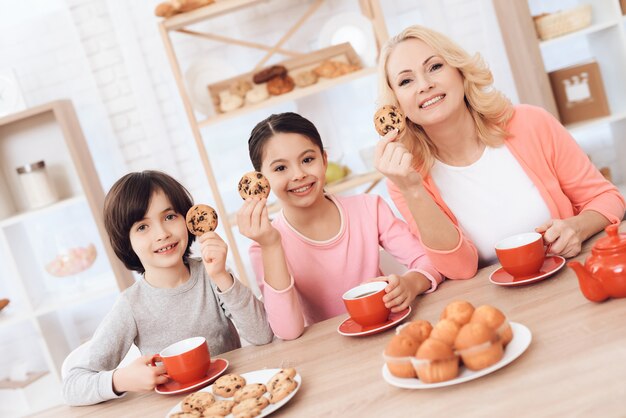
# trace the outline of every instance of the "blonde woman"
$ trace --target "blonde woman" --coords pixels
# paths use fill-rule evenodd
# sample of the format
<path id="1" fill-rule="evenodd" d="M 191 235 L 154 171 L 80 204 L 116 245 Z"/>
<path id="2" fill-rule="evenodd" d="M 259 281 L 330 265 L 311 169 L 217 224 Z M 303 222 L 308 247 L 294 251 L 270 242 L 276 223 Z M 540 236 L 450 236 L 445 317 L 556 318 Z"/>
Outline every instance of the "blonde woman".
<path id="1" fill-rule="evenodd" d="M 479 55 L 471 56 L 446 36 L 421 26 L 412 26 L 388 41 L 382 50 L 379 65 L 380 103 L 397 105 L 406 115 L 407 128 L 399 138 L 396 131 L 389 132 L 378 144 L 375 160 L 377 169 L 387 177 L 390 196 L 414 232 L 421 240 L 434 265 L 446 276 L 452 279 L 472 278 L 479 267 L 496 262 L 494 244 L 504 237 L 533 230 L 544 233 L 544 240 L 551 245 L 551 254 L 573 257 L 580 252 L 582 242 L 611 223 L 618 223 L 624 215 L 625 202 L 616 187 L 604 179 L 563 126 L 543 109 L 527 105 L 514 106 L 492 86 L 493 76 Z"/>

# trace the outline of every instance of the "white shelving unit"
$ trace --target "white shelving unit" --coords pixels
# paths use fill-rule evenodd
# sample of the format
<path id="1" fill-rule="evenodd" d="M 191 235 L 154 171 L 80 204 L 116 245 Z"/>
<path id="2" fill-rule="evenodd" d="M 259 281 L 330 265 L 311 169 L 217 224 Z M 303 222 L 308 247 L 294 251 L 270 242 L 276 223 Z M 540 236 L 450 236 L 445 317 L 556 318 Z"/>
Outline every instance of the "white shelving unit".
<path id="1" fill-rule="evenodd" d="M 599 142 L 609 136 L 612 140 L 614 149 L 611 154 L 616 157 L 612 165 L 613 180 L 622 192 L 626 191 L 626 22 L 620 7 L 620 0 L 531 0 L 511 3 L 504 0 L 493 0 L 500 24 L 503 29 L 503 36 L 520 96 L 522 102 L 542 106 L 558 116 L 547 73 L 553 71 L 593 59 L 598 63 L 610 111 L 610 116 L 586 120 L 581 122 L 565 126 L 578 141 L 580 137 L 597 137 Z M 592 4 L 592 20 L 589 26 L 577 31 L 544 41 L 538 39 L 531 16 L 569 9 L 584 3 Z"/>
<path id="2" fill-rule="evenodd" d="M 376 72 L 375 67 L 368 67 L 331 79 L 320 79 L 316 84 L 302 88 L 297 88 L 283 95 L 273 96 L 262 102 L 255 104 L 248 104 L 241 108 L 225 113 L 216 113 L 207 117 L 196 114 L 183 75 L 186 69 L 182 67 L 176 53 L 177 45 L 176 40 L 180 34 L 217 41 L 229 44 L 265 50 L 265 56 L 252 71 L 258 71 L 267 65 L 267 60 L 276 53 L 281 54 L 285 52 L 283 45 L 324 2 L 324 0 L 314 0 L 299 19 L 284 23 L 286 34 L 274 45 L 261 45 L 251 40 L 242 40 L 227 38 L 223 34 L 209 33 L 199 30 L 196 25 L 237 12 L 243 9 L 268 3 L 268 0 L 218 0 L 213 4 L 163 20 L 158 24 L 167 56 L 181 96 L 201 161 L 213 195 L 215 206 L 226 234 L 226 238 L 240 279 L 245 284 L 249 283 L 240 250 L 232 230 L 236 223 L 236 214 L 234 210 L 228 211 L 223 200 L 207 149 L 206 137 L 200 129 L 237 118 L 255 111 L 289 101 L 293 101 L 317 94 L 342 84 L 353 82 L 364 77 L 370 76 Z M 388 34 L 379 0 L 359 0 L 358 5 L 361 13 L 370 23 L 378 49 L 387 40 Z M 377 171 L 353 176 L 337 184 L 330 185 L 327 189 L 332 194 L 363 186 L 369 191 L 383 178 Z M 301 50 L 286 51 L 293 61 L 320 62 L 329 57 L 323 57 L 324 50 L 311 51 L 308 45 Z M 279 209 L 278 205 L 272 205 L 269 212 L 274 212 Z"/>
<path id="3" fill-rule="evenodd" d="M 3 354 L 0 364 L 0 399 L 15 399 L 14 403 L 0 402 L 0 416 L 7 409 L 17 408 L 17 413 L 30 413 L 60 401 L 61 366 L 65 357 L 85 339 L 90 337 L 95 328 L 81 329 L 81 319 L 74 312 L 79 307 L 97 305 L 105 300 L 109 309 L 118 292 L 135 282 L 132 276 L 116 258 L 106 238 L 102 216 L 104 193 L 71 102 L 66 100 L 53 102 L 0 118 L 0 180 L 7 187 L 1 198 L 8 200 L 15 209 L 14 213 L 0 220 L 0 298 L 9 298 L 11 302 L 0 314 L 0 350 Z M 28 210 L 15 167 L 43 159 L 60 198 L 59 201 L 43 208 Z M 97 256 L 93 265 L 76 277 L 54 277 L 45 271 L 45 264 L 55 258 L 61 249 L 58 240 L 60 236 L 79 247 L 85 242 L 95 245 Z M 30 377 L 25 383 L 8 379 L 8 373 L 19 364 Z M 107 310 L 99 309 L 92 314 L 102 316 Z M 46 385 L 45 397 L 41 392 L 40 385 Z"/>

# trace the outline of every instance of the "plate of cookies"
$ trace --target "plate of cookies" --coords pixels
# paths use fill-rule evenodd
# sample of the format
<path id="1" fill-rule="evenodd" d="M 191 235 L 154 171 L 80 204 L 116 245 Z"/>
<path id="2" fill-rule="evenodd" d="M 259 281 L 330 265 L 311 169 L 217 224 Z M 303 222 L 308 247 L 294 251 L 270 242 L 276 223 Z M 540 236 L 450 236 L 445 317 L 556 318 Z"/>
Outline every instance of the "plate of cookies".
<path id="1" fill-rule="evenodd" d="M 226 374 L 217 379 L 213 384 L 187 396 L 168 412 L 167 417 L 171 418 L 182 417 L 206 417 L 211 416 L 238 417 L 265 417 L 288 403 L 300 388 L 302 380 L 300 376 L 294 368 L 281 368 L 259 370 L 241 374 Z"/>
<path id="2" fill-rule="evenodd" d="M 466 301 L 454 301 L 447 306 L 442 313 L 439 322 L 433 326 L 427 320 L 418 319 L 402 325 L 396 329 L 396 333 L 389 342 L 383 353 L 384 364 L 382 370 L 384 380 L 394 386 L 410 389 L 429 389 L 459 384 L 482 377 L 508 365 L 524 353 L 533 339 L 530 330 L 524 325 L 514 322 L 509 322 L 500 310 L 490 305 L 484 305 L 474 308 L 472 304 Z"/>

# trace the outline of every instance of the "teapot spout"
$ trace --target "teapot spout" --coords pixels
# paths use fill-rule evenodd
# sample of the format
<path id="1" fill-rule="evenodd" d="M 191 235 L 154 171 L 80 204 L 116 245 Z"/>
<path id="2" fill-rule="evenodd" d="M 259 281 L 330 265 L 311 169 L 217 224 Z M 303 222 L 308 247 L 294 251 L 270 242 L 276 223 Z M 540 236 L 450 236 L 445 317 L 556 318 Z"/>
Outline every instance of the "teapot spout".
<path id="1" fill-rule="evenodd" d="M 581 291 L 586 298 L 595 302 L 601 302 L 607 299 L 608 295 L 599 280 L 592 276 L 590 272 L 580 263 L 576 261 L 571 261 L 566 264 L 576 273 Z"/>

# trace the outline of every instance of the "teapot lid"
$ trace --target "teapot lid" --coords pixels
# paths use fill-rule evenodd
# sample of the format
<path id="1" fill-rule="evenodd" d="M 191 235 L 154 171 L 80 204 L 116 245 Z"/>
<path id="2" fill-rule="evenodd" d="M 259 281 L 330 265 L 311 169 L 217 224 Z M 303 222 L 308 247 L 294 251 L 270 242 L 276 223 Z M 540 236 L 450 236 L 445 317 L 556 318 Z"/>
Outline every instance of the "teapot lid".
<path id="1" fill-rule="evenodd" d="M 606 227 L 605 230 L 608 235 L 598 240 L 594 246 L 594 249 L 601 250 L 613 250 L 622 249 L 626 248 L 626 234 L 619 234 L 619 224 L 613 224 Z"/>

